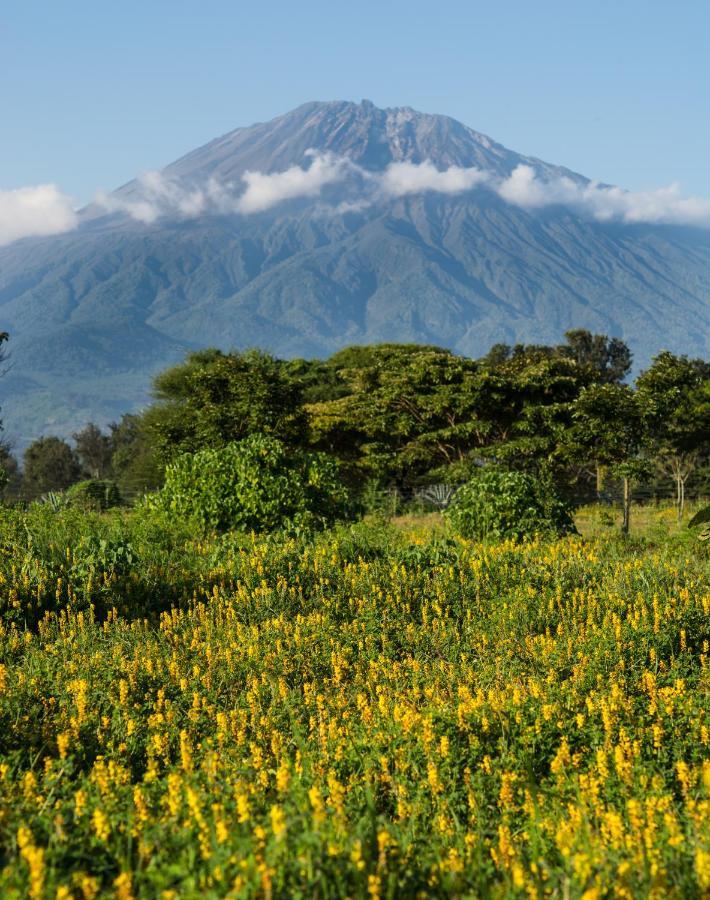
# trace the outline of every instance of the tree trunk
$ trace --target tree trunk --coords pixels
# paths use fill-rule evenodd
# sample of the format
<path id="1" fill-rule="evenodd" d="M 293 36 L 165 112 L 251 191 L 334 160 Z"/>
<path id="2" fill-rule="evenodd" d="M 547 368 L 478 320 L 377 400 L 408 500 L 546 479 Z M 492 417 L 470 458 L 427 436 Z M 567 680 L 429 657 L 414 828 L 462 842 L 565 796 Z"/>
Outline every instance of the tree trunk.
<path id="1" fill-rule="evenodd" d="M 597 501 L 599 501 L 603 489 L 604 477 L 604 471 L 602 467 L 599 462 L 595 462 L 596 486 L 596 491 Z"/>
<path id="2" fill-rule="evenodd" d="M 625 535 L 629 533 L 630 521 L 631 494 L 630 485 L 630 481 L 628 477 L 623 477 L 623 508 L 622 531 Z"/>
<path id="3" fill-rule="evenodd" d="M 684 513 L 685 497 L 685 478 L 681 476 L 680 483 L 680 493 L 678 511 L 678 521 L 681 525 Z"/>

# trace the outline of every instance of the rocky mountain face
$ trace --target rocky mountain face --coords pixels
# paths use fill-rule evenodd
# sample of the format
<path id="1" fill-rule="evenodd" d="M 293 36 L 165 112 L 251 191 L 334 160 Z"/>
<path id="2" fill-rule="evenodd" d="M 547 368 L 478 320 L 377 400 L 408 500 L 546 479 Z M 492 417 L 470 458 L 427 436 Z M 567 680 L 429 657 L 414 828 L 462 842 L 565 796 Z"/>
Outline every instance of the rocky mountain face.
<path id="1" fill-rule="evenodd" d="M 42 433 L 69 434 L 90 419 L 104 423 L 148 401 L 151 376 L 193 348 L 215 345 L 225 349 L 258 346 L 284 356 L 324 356 L 348 344 L 381 341 L 416 341 L 440 344 L 469 355 L 480 355 L 494 342 L 556 342 L 567 328 L 582 327 L 627 339 L 640 366 L 661 349 L 708 357 L 710 349 L 710 232 L 698 228 L 601 222 L 563 205 L 525 210 L 490 190 L 428 190 L 386 193 L 371 186 L 394 162 L 431 163 L 438 171 L 476 168 L 491 178 L 506 179 L 522 164 L 541 178 L 566 178 L 578 185 L 589 184 L 583 176 L 513 152 L 448 117 L 421 114 L 407 108 L 382 110 L 366 102 L 309 103 L 270 122 L 238 129 L 167 165 L 157 180 L 135 180 L 82 212 L 80 227 L 67 235 L 25 240 L 0 249 L 0 329 L 12 333 L 13 367 L 0 381 L 0 402 L 7 435 L 20 446 Z M 314 154 L 342 173 L 311 194 L 292 192 L 293 172 L 278 183 L 284 200 L 246 210 L 232 201 L 253 173 L 259 173 L 254 187 L 272 189 L 260 176 L 313 166 Z M 369 191 L 367 203 L 357 202 L 364 186 Z"/>

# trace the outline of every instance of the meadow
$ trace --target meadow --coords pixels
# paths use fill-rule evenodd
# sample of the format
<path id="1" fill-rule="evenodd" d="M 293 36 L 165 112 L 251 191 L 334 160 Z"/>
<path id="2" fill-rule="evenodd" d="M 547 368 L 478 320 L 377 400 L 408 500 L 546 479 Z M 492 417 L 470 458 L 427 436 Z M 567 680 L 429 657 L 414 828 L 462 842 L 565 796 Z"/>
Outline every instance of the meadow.
<path id="1" fill-rule="evenodd" d="M 19 898 L 242 897 L 699 897 L 710 892 L 710 724 L 707 719 L 710 592 L 708 553 L 663 512 L 649 513 L 641 531 L 622 539 L 596 509 L 579 516 L 581 536 L 479 544 L 453 536 L 435 516 L 343 525 L 316 536 L 224 536 L 197 540 L 187 527 L 149 511 L 97 515 L 35 507 L 26 512 L 0 510 L 0 895 Z"/>

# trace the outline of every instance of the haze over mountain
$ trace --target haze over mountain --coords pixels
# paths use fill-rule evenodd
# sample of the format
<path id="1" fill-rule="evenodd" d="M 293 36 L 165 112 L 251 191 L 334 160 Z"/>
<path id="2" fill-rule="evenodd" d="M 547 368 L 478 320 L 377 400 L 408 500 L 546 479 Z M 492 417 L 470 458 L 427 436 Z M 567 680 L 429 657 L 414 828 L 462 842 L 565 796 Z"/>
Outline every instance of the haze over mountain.
<path id="1" fill-rule="evenodd" d="M 421 114 L 407 108 L 382 110 L 366 102 L 308 103 L 268 123 L 238 129 L 182 157 L 159 173 L 137 179 L 81 211 L 78 227 L 66 234 L 21 240 L 0 249 L 0 329 L 12 333 L 13 368 L 0 382 L 0 404 L 8 436 L 21 445 L 41 433 L 69 434 L 90 419 L 104 423 L 147 402 L 152 374 L 183 357 L 189 349 L 213 345 L 226 349 L 258 346 L 284 356 L 324 356 L 348 344 L 381 341 L 414 341 L 440 344 L 471 356 L 482 355 L 494 342 L 559 342 L 564 331 L 577 326 L 627 339 L 640 366 L 661 349 L 710 356 L 710 230 L 660 222 L 692 220 L 698 209 L 671 203 L 659 211 L 656 197 L 633 198 L 557 166 L 513 152 L 448 117 Z"/>

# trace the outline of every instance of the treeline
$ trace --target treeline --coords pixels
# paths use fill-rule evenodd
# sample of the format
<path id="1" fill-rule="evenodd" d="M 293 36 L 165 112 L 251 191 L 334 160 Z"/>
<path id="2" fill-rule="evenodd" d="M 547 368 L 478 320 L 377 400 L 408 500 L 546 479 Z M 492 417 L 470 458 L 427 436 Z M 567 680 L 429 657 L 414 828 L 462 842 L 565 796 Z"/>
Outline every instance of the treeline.
<path id="1" fill-rule="evenodd" d="M 126 415 L 105 433 L 91 423 L 74 436 L 74 447 L 56 437 L 43 437 L 26 449 L 22 474 L 7 451 L 3 464 L 11 480 L 6 492 L 29 496 L 64 489 L 81 479 L 115 481 L 125 497 L 160 486 L 165 466 L 182 454 L 222 447 L 258 432 L 277 439 L 292 450 L 324 450 L 338 461 L 343 480 L 356 492 L 394 486 L 405 491 L 430 482 L 464 482 L 475 468 L 487 463 L 546 476 L 568 493 L 598 495 L 612 479 L 623 485 L 628 502 L 634 485 L 662 477 L 673 481 L 680 514 L 689 479 L 708 471 L 710 451 L 710 363 L 662 351 L 632 385 L 625 383 L 633 361 L 628 347 L 620 340 L 575 329 L 558 345 L 496 345 L 481 359 L 469 359 L 435 346 L 388 344 L 350 347 L 324 360 L 281 360 L 260 351 L 225 353 L 212 349 L 198 352 L 154 379 L 154 403 L 140 415 Z"/>

